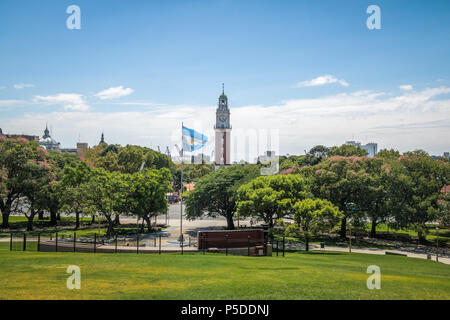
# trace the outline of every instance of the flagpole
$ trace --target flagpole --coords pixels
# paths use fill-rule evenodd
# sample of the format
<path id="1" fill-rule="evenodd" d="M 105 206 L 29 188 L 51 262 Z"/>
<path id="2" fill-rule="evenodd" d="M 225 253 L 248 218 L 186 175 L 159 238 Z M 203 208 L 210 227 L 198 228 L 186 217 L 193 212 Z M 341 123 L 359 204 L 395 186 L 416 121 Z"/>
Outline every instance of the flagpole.
<path id="1" fill-rule="evenodd" d="M 183 142 L 183 121 L 182 124 L 182 130 L 181 157 L 181 163 L 180 186 L 180 247 L 182 247 L 183 234 L 182 231 L 182 226 L 183 218 L 182 220 L 183 214 L 183 200 L 182 196 L 183 192 L 183 181 L 182 177 L 183 173 L 183 151 L 184 147 Z"/>

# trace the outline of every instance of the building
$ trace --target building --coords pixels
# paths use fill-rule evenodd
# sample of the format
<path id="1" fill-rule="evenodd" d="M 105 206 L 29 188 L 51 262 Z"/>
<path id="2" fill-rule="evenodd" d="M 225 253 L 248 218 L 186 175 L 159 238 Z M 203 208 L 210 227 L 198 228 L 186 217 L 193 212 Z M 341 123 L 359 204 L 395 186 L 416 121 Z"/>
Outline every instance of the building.
<path id="1" fill-rule="evenodd" d="M 77 142 L 77 155 L 80 157 L 84 157 L 86 152 L 89 148 L 88 143 L 83 143 L 79 142 L 78 144 Z"/>
<path id="2" fill-rule="evenodd" d="M 199 154 L 191 156 L 191 163 L 196 164 L 209 163 L 210 161 L 210 156 L 202 153 Z"/>
<path id="3" fill-rule="evenodd" d="M 378 149 L 377 143 L 374 143 L 372 142 L 365 145 L 362 145 L 361 142 L 353 141 L 346 141 L 345 144 L 347 145 L 351 145 L 362 148 L 368 152 L 368 157 L 374 157 L 377 153 L 378 152 L 377 147 Z"/>
<path id="4" fill-rule="evenodd" d="M 9 134 L 3 133 L 1 127 L 0 129 L 0 136 L 3 136 L 9 138 L 23 138 L 28 140 L 29 141 L 34 141 L 38 142 L 39 140 L 39 136 L 30 135 L 18 134 Z"/>
<path id="5" fill-rule="evenodd" d="M 450 159 L 450 153 L 448 152 L 444 152 L 443 155 L 444 158 L 449 159 Z"/>
<path id="6" fill-rule="evenodd" d="M 60 151 L 60 143 L 53 139 L 50 135 L 47 125 L 44 131 L 44 135 L 39 140 L 39 144 L 44 147 L 45 147 L 46 150 L 53 151 Z"/>
<path id="7" fill-rule="evenodd" d="M 259 163 L 263 165 L 263 167 L 261 167 L 261 175 L 271 175 L 279 173 L 279 156 L 277 156 L 275 151 L 266 151 L 265 154 L 257 157 L 257 163 Z"/>
<path id="8" fill-rule="evenodd" d="M 104 139 L 104 135 L 103 131 L 101 135 L 101 139 L 99 143 L 99 144 L 106 143 Z"/>
<path id="9" fill-rule="evenodd" d="M 257 162 L 262 163 L 270 162 L 271 161 L 275 159 L 278 159 L 278 155 L 277 157 L 275 151 L 266 151 L 265 154 L 257 157 Z"/>
<path id="10" fill-rule="evenodd" d="M 62 153 L 68 153 L 72 154 L 77 155 L 77 149 L 75 148 L 61 148 L 60 151 Z"/>
<path id="11" fill-rule="evenodd" d="M 230 111 L 228 105 L 228 99 L 224 92 L 224 88 L 223 91 L 219 98 L 219 102 L 218 107 L 216 110 L 216 125 L 214 126 L 215 132 L 215 168 L 226 166 L 231 164 L 230 159 L 230 135 L 231 131 L 230 118 Z"/>

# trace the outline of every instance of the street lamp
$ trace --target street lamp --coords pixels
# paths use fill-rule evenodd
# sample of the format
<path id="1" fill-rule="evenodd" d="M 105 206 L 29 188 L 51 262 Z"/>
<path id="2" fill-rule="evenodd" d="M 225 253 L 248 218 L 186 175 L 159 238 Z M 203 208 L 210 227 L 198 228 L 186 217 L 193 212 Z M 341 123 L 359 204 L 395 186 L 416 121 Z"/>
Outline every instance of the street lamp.
<path id="1" fill-rule="evenodd" d="M 439 250 L 439 226 L 437 226 L 436 229 L 437 236 L 436 241 L 436 262 L 438 262 Z"/>
<path id="2" fill-rule="evenodd" d="M 350 221 L 349 226 L 349 253 L 353 252 L 352 251 L 352 224 Z"/>

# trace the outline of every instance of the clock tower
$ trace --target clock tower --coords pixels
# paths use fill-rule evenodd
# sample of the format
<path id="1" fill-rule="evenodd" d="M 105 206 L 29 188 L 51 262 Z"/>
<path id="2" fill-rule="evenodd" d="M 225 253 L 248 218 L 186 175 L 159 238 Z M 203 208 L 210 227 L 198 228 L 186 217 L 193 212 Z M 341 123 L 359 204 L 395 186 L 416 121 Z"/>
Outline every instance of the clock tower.
<path id="1" fill-rule="evenodd" d="M 216 110 L 216 125 L 214 126 L 215 132 L 215 164 L 216 168 L 228 165 L 230 165 L 230 134 L 231 130 L 230 119 L 230 112 L 228 106 L 228 99 L 224 92 L 224 87 L 221 96 L 220 94 L 218 107 Z"/>

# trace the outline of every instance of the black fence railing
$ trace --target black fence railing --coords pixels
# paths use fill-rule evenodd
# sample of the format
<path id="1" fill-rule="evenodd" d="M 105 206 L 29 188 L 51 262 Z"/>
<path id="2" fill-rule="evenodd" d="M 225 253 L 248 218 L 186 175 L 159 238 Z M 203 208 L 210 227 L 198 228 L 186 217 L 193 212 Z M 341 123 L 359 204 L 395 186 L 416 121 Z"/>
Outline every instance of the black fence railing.
<path id="1" fill-rule="evenodd" d="M 68 235 L 67 233 L 39 234 L 32 236 L 22 233 L 10 233 L 10 251 L 68 252 L 105 253 L 155 253 L 159 254 L 164 253 L 198 253 L 202 254 L 217 253 L 228 255 L 255 256 L 264 256 L 268 255 L 285 256 L 286 241 L 254 239 L 248 237 L 243 244 L 243 239 L 231 239 L 227 237 L 221 240 L 216 238 L 212 239 L 205 238 L 199 239 L 192 237 L 173 238 L 165 237 L 160 234 L 154 236 L 137 234 L 135 237 L 122 237 L 117 234 L 113 237 L 108 238 L 96 235 L 91 236 L 79 236 L 75 233 Z"/>

